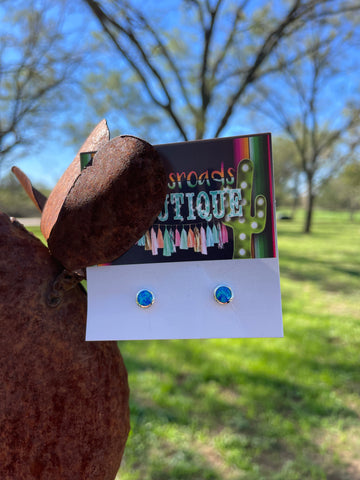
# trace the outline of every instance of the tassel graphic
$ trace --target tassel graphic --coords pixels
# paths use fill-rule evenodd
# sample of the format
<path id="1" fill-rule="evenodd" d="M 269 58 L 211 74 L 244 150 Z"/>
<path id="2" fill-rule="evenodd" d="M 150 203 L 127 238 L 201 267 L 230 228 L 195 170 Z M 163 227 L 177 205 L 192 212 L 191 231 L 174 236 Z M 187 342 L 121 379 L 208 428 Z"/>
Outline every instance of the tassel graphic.
<path id="1" fill-rule="evenodd" d="M 207 255 L 207 254 L 206 235 L 205 230 L 203 226 L 202 225 L 200 230 L 201 248 L 201 252 L 203 255 Z"/>
<path id="2" fill-rule="evenodd" d="M 160 228 L 161 227 L 158 227 L 157 238 L 158 248 L 164 248 L 164 242 L 162 232 Z"/>
<path id="3" fill-rule="evenodd" d="M 184 249 L 186 250 L 188 249 L 187 234 L 183 226 L 181 233 L 180 249 Z"/>
<path id="4" fill-rule="evenodd" d="M 166 227 L 165 228 L 163 239 L 164 243 L 163 252 L 163 256 L 167 256 L 167 257 L 171 256 L 172 252 L 172 248 L 170 236 L 168 231 Z"/>
<path id="5" fill-rule="evenodd" d="M 173 229 L 170 228 L 169 230 L 169 234 L 171 243 L 171 249 L 172 253 L 175 253 L 176 251 L 175 241 L 175 237 Z"/>
<path id="6" fill-rule="evenodd" d="M 213 238 L 214 244 L 218 244 L 219 242 L 219 236 L 217 228 L 215 223 L 214 222 L 212 230 L 213 236 Z"/>
<path id="7" fill-rule="evenodd" d="M 136 245 L 141 247 L 145 247 L 145 233 L 138 241 L 136 244 Z"/>
<path id="8" fill-rule="evenodd" d="M 218 223 L 217 226 L 218 234 L 219 238 L 218 247 L 219 249 L 223 249 L 224 248 L 223 244 L 222 233 L 220 223 Z"/>
<path id="9" fill-rule="evenodd" d="M 194 250 L 195 252 L 200 253 L 201 251 L 201 239 L 199 230 L 196 226 L 194 230 L 195 239 Z"/>
<path id="10" fill-rule="evenodd" d="M 227 243 L 228 243 L 229 239 L 228 238 L 228 232 L 226 226 L 223 224 L 221 224 L 222 239 L 224 244 Z"/>
<path id="11" fill-rule="evenodd" d="M 176 226 L 175 233 L 175 247 L 180 247 L 180 245 L 181 239 L 180 234 L 177 227 Z"/>
<path id="12" fill-rule="evenodd" d="M 151 239 L 152 251 L 152 255 L 158 255 L 158 246 L 157 237 L 154 228 L 151 228 Z"/>
<path id="13" fill-rule="evenodd" d="M 149 231 L 147 231 L 145 235 L 145 250 L 152 250 L 151 239 Z"/>
<path id="14" fill-rule="evenodd" d="M 195 236 L 193 231 L 190 226 L 188 234 L 187 241 L 188 248 L 194 248 L 195 242 Z"/>
<path id="15" fill-rule="evenodd" d="M 185 224 L 178 226 L 167 224 L 160 225 L 154 226 L 141 237 L 136 243 L 136 245 L 152 251 L 152 255 L 158 255 L 158 248 L 164 249 L 163 256 L 170 256 L 177 251 L 177 247 L 183 250 L 193 248 L 196 253 L 208 254 L 208 249 L 217 245 L 219 249 L 223 249 L 225 244 L 229 242 L 229 237 L 227 228 L 225 224 L 221 222 L 215 222 L 211 224 L 207 222 L 203 222 L 198 225 L 192 225 L 187 224 L 188 232 L 185 227 Z M 165 228 L 163 232 L 161 228 Z"/>
<path id="16" fill-rule="evenodd" d="M 212 247 L 214 246 L 214 242 L 212 230 L 208 224 L 206 228 L 206 243 L 207 247 Z"/>

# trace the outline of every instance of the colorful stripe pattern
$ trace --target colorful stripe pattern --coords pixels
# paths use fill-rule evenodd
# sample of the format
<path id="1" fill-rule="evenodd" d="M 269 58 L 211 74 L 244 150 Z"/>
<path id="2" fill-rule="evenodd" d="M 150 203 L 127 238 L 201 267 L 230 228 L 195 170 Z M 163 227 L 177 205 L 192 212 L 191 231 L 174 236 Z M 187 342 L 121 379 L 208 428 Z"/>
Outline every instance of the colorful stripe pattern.
<path id="1" fill-rule="evenodd" d="M 270 134 L 265 135 L 258 135 L 234 139 L 234 164 L 236 171 L 240 162 L 244 160 L 249 160 L 252 162 L 254 171 L 252 196 L 252 207 L 255 203 L 255 200 L 258 195 L 264 195 L 267 203 L 266 216 L 266 224 L 263 232 L 253 235 L 252 242 L 252 256 L 255 258 L 276 257 L 275 225 L 274 220 L 273 177 L 272 173 L 271 146 Z"/>

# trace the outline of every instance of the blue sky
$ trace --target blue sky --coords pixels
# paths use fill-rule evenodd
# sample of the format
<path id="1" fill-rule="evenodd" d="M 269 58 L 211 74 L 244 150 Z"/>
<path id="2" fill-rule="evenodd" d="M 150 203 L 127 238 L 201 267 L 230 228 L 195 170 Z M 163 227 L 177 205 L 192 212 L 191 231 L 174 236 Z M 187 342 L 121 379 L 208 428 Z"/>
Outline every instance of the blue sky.
<path id="1" fill-rule="evenodd" d="M 54 131 L 54 135 L 50 135 L 38 148 L 34 147 L 24 152 L 16 152 L 10 157 L 8 166 L 15 164 L 25 171 L 34 183 L 42 183 L 50 186 L 54 185 L 73 158 L 85 138 L 79 137 L 75 144 L 69 146 L 67 137 L 59 131 Z M 64 25 L 68 33 L 68 42 L 84 42 L 91 41 L 91 32 L 98 25 L 82 2 L 76 2 L 71 9 Z M 245 110 L 239 107 L 236 119 L 222 132 L 222 136 L 265 132 L 270 131 L 275 135 L 280 133 L 279 127 L 269 118 L 254 114 L 250 115 L 245 114 Z M 324 99 L 329 98 L 329 106 L 333 111 L 331 118 L 335 121 L 346 101 L 347 90 L 353 91 L 358 83 L 356 71 L 346 77 L 340 75 L 336 82 L 324 84 Z M 93 118 L 87 106 L 85 95 L 79 89 L 75 88 L 70 95 L 63 111 L 56 114 L 56 123 L 61 124 L 68 119 L 78 122 L 90 121 L 94 125 L 101 120 L 101 116 Z M 163 21 L 168 25 L 175 27 L 179 14 L 178 6 L 180 0 L 162 1 L 146 0 L 141 2 L 133 2 L 141 5 L 144 11 L 151 11 L 151 9 L 160 8 L 164 13 Z M 108 119 L 110 130 L 120 129 L 122 133 L 139 135 L 136 125 L 130 125 L 127 121 L 127 112 L 110 111 L 103 116 Z M 118 55 L 114 55 L 109 46 L 105 51 L 100 52 L 87 60 L 87 64 L 74 74 L 79 79 L 91 70 L 91 62 L 100 60 L 111 69 L 116 63 L 120 61 Z M 258 0 L 251 2 L 251 9 L 261 6 L 264 2 Z M 354 55 L 349 55 L 350 60 L 357 60 L 358 55 L 354 49 Z M 276 11 L 280 11 L 281 1 L 275 1 Z M 4 175 L 7 171 L 2 167 L 0 175 Z M 196 45 L 192 45 L 195 51 Z M 348 50 L 343 52 L 349 54 Z"/>

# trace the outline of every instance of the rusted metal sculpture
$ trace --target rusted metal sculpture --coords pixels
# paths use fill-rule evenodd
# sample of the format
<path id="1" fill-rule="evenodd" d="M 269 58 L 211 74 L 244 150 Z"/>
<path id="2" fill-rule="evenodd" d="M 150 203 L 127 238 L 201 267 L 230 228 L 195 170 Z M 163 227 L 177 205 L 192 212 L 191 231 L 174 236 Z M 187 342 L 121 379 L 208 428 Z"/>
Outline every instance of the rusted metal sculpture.
<path id="1" fill-rule="evenodd" d="M 14 172 L 32 200 L 42 211 L 41 229 L 49 245 L 49 249 L 19 223 L 0 212 L 0 374 L 0 479 L 5 480 L 49 479 L 54 480 L 114 480 L 119 467 L 129 430 L 128 386 L 125 366 L 115 342 L 85 342 L 86 294 L 79 282 L 86 266 L 110 261 L 122 254 L 149 228 L 164 203 L 166 185 L 164 168 L 154 149 L 144 141 L 131 137 L 118 137 L 110 141 L 106 122 L 102 121 L 91 134 L 47 200 L 31 184 L 22 172 L 15 168 Z M 79 154 L 84 151 L 97 151 L 90 166 L 81 172 Z"/>

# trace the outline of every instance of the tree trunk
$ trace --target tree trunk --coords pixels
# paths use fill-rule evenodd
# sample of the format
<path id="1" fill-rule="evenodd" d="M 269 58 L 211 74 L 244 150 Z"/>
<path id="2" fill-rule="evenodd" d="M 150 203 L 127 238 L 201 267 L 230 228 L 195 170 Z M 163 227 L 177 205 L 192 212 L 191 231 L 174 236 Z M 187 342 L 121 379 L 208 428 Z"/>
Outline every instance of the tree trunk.
<path id="1" fill-rule="evenodd" d="M 292 210 L 292 216 L 294 219 L 299 203 L 299 175 L 297 174 L 294 181 L 293 197 Z"/>
<path id="2" fill-rule="evenodd" d="M 305 220 L 304 233 L 311 233 L 313 211 L 315 196 L 313 192 L 313 188 L 312 175 L 308 173 L 307 177 L 308 189 L 308 193 L 306 211 L 306 216 Z"/>

